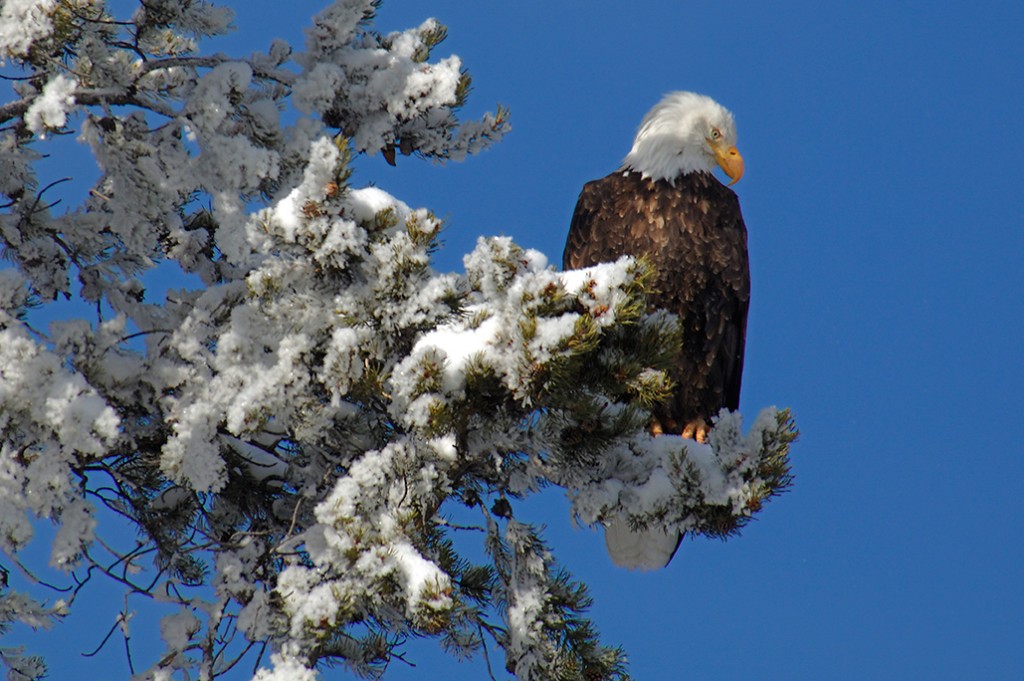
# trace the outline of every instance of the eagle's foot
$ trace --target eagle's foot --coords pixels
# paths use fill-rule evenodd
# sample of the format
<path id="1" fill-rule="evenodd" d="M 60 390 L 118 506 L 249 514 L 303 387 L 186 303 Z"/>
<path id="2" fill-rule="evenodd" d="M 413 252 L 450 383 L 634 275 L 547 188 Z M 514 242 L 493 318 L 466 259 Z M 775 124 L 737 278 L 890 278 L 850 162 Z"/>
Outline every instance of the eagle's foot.
<path id="1" fill-rule="evenodd" d="M 698 418 L 691 421 L 687 422 L 681 433 L 682 437 L 692 439 L 702 444 L 707 443 L 707 436 L 710 429 L 706 421 L 702 418 Z"/>
<path id="2" fill-rule="evenodd" d="M 657 417 L 652 417 L 648 427 L 649 431 L 652 436 L 660 436 L 666 434 L 677 434 L 681 431 L 676 421 L 670 418 L 666 418 L 662 419 Z"/>

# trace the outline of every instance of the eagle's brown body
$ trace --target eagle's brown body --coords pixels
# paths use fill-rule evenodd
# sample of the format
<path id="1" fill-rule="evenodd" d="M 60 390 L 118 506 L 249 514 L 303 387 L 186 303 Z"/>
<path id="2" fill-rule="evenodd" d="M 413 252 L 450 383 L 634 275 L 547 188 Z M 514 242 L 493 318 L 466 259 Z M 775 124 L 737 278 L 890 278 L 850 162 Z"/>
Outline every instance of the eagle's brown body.
<path id="1" fill-rule="evenodd" d="M 708 421 L 722 408 L 738 409 L 750 288 L 746 230 L 736 194 L 708 172 L 693 172 L 676 177 L 674 181 L 644 179 L 639 172 L 620 170 L 584 186 L 575 209 L 563 257 L 564 269 L 576 269 L 614 260 L 623 255 L 646 256 L 657 272 L 655 291 L 649 298 L 650 306 L 678 314 L 684 329 L 681 362 L 671 374 L 677 388 L 671 399 L 654 413 L 661 431 L 679 434 L 687 424 L 702 419 Z"/>

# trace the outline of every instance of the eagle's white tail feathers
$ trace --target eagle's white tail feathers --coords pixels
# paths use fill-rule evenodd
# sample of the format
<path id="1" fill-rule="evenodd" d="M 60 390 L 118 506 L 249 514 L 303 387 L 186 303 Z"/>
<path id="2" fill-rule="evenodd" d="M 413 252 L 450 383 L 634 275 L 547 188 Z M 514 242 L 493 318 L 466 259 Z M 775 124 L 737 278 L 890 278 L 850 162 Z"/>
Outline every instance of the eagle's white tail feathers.
<path id="1" fill-rule="evenodd" d="M 675 553 L 681 540 L 681 535 L 676 532 L 666 532 L 663 528 L 656 527 L 640 530 L 633 530 L 625 518 L 620 517 L 609 522 L 605 529 L 605 541 L 608 552 L 614 564 L 628 569 L 648 571 L 663 568 L 668 564 Z"/>

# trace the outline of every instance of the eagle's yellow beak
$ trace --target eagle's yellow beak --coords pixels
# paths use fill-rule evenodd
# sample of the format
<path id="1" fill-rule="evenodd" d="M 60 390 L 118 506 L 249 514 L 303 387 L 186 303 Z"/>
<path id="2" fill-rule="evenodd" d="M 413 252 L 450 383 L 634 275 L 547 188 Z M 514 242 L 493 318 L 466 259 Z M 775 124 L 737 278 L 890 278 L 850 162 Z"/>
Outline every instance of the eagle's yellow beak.
<path id="1" fill-rule="evenodd" d="M 744 164 L 743 159 L 735 146 L 726 147 L 721 144 L 711 144 L 714 151 L 717 163 L 722 169 L 732 180 L 729 187 L 739 181 L 744 172 Z"/>

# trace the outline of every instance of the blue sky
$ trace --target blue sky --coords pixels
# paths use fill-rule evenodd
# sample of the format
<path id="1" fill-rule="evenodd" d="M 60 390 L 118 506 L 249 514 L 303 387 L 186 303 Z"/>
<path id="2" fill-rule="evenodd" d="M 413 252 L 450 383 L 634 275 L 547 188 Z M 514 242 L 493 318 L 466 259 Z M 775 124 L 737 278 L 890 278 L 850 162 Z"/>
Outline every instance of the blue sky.
<path id="1" fill-rule="evenodd" d="M 384 31 L 409 27 L 432 15 L 449 26 L 449 38 L 436 54 L 458 53 L 475 78 L 467 115 L 508 104 L 514 130 L 500 145 L 464 163 L 439 166 L 401 156 L 395 169 L 378 158 L 359 159 L 354 183 L 374 183 L 414 206 L 427 206 L 449 220 L 437 269 L 457 269 L 478 235 L 505 234 L 558 262 L 579 187 L 617 167 L 642 116 L 667 90 L 688 89 L 711 95 L 735 113 L 747 173 L 736 187 L 748 225 L 753 288 L 741 409 L 749 419 L 767 405 L 791 406 L 803 435 L 792 451 L 796 483 L 736 539 L 686 541 L 667 570 L 637 575 L 611 566 L 599 533 L 572 527 L 564 500 L 550 492 L 517 507 L 523 517 L 547 526 L 546 536 L 560 560 L 592 589 L 594 620 L 608 642 L 625 646 L 637 679 L 987 679 L 1024 679 L 1024 524 L 1018 501 L 1024 481 L 1024 364 L 1020 357 L 1024 334 L 1024 194 L 1020 161 L 1024 154 L 1024 5 L 1018 2 L 684 2 L 669 0 L 626 3 L 384 0 L 376 27 Z M 295 42 L 322 0 L 236 2 L 238 33 L 217 48 L 245 54 L 279 36 Z M 483 661 L 456 664 L 429 642 L 410 646 L 411 669 L 397 662 L 385 679 L 486 679 Z M 71 650 L 53 662 L 53 679 L 80 678 L 82 659 Z M 125 678 L 123 653 L 117 648 L 96 678 Z M 120 604 L 96 603 L 91 641 Z M 347 678 L 339 669 L 323 678 Z"/>

